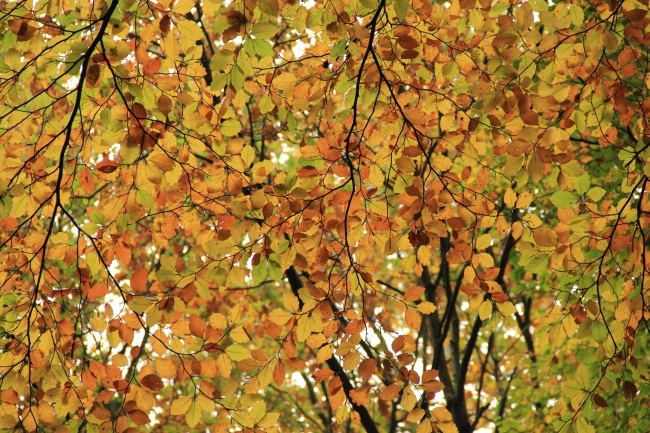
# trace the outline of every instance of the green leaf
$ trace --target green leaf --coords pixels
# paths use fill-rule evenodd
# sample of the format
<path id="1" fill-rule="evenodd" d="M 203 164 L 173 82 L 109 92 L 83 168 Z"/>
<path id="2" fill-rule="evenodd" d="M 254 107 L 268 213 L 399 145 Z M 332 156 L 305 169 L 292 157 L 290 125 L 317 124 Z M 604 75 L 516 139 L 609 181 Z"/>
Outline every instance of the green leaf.
<path id="1" fill-rule="evenodd" d="M 345 39 L 339 39 L 332 49 L 332 50 L 330 54 L 332 57 L 337 58 L 342 55 L 345 51 L 347 46 L 347 40 Z"/>
<path id="2" fill-rule="evenodd" d="M 257 7 L 261 11 L 273 17 L 277 17 L 279 10 L 279 4 L 277 0 L 259 0 L 257 3 Z"/>
<path id="3" fill-rule="evenodd" d="M 548 10 L 548 3 L 544 0 L 530 0 L 530 5 L 531 3 L 532 9 L 536 12 L 543 12 Z"/>
<path id="4" fill-rule="evenodd" d="M 573 193 L 566 191 L 556 191 L 551 197 L 551 202 L 559 209 L 563 209 L 570 208 L 577 203 L 578 199 Z"/>
<path id="5" fill-rule="evenodd" d="M 257 284 L 263 282 L 268 275 L 269 265 L 267 258 L 261 258 L 259 264 L 253 268 L 252 273 L 253 282 Z"/>
<path id="6" fill-rule="evenodd" d="M 251 33 L 255 38 L 263 40 L 269 40 L 273 38 L 278 31 L 277 27 L 271 23 L 267 22 L 260 22 L 255 24 L 254 23 Z"/>
<path id="7" fill-rule="evenodd" d="M 602 344 L 607 339 L 608 333 L 606 325 L 602 322 L 598 321 L 593 321 L 591 328 L 591 334 L 595 341 Z"/>
<path id="8" fill-rule="evenodd" d="M 602 199 L 602 197 L 606 194 L 606 190 L 600 187 L 592 187 L 594 188 L 590 188 L 587 192 L 586 195 L 595 202 L 597 202 Z"/>
<path id="9" fill-rule="evenodd" d="M 396 15 L 399 21 L 401 22 L 405 19 L 407 14 L 410 7 L 409 3 L 405 0 L 395 0 L 393 7 Z"/>
<path id="10" fill-rule="evenodd" d="M 585 194 L 589 188 L 590 187 L 591 181 L 589 174 L 585 173 L 584 174 L 575 179 L 574 180 L 574 186 L 576 190 L 577 193 L 581 195 Z"/>
<path id="11" fill-rule="evenodd" d="M 571 160 L 561 166 L 561 171 L 565 174 L 572 177 L 577 177 L 583 175 L 585 171 L 581 164 L 576 160 Z"/>
<path id="12" fill-rule="evenodd" d="M 584 12 L 582 8 L 576 4 L 571 4 L 570 7 L 569 12 L 569 16 L 570 14 L 572 24 L 577 27 L 581 27 L 583 25 L 584 19 Z"/>
<path id="13" fill-rule="evenodd" d="M 275 51 L 273 49 L 271 45 L 268 41 L 261 39 L 249 39 L 247 43 L 251 44 L 255 53 L 256 54 L 261 57 L 270 57 L 275 55 Z"/>
<path id="14" fill-rule="evenodd" d="M 225 352 L 231 359 L 235 361 L 240 361 L 248 358 L 252 355 L 249 350 L 242 346 L 237 344 L 234 344 L 226 348 Z"/>

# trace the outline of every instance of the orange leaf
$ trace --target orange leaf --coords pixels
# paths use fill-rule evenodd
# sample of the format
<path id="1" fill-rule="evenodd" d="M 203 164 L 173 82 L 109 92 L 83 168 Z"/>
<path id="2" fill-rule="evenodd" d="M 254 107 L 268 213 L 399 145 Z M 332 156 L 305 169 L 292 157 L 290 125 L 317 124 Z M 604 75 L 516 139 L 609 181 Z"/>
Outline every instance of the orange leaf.
<path id="1" fill-rule="evenodd" d="M 316 382 L 320 382 L 325 380 L 328 379 L 334 375 L 334 373 L 331 369 L 327 368 L 323 368 L 318 370 L 312 374 L 312 376 L 315 380 Z"/>
<path id="2" fill-rule="evenodd" d="M 396 384 L 391 384 L 386 387 L 380 392 L 379 397 L 382 400 L 391 400 L 397 397 L 399 394 L 401 387 L 400 385 Z"/>
<path id="3" fill-rule="evenodd" d="M 349 394 L 351 399 L 355 404 L 360 405 L 365 405 L 370 403 L 370 401 L 367 395 L 367 392 L 362 390 L 358 390 L 354 389 L 356 390 L 350 390 Z"/>
<path id="4" fill-rule="evenodd" d="M 133 274 L 130 280 L 131 286 L 135 294 L 140 294 L 145 293 L 147 289 L 147 284 L 148 276 L 147 272 L 145 268 L 138 268 Z"/>
<path id="5" fill-rule="evenodd" d="M 273 376 L 274 381 L 277 386 L 281 386 L 284 382 L 286 374 L 284 364 L 283 366 L 282 362 L 278 362 L 274 367 Z"/>
<path id="6" fill-rule="evenodd" d="M 407 301 L 415 301 L 419 299 L 420 299 L 425 290 L 423 287 L 419 286 L 413 286 L 407 290 L 404 295 L 404 300 Z"/>

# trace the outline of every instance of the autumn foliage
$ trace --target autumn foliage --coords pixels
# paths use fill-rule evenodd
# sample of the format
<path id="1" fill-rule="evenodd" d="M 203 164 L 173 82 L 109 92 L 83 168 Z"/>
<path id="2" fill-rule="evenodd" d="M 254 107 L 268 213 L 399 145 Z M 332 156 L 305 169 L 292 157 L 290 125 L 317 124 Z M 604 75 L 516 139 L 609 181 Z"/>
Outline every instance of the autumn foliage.
<path id="1" fill-rule="evenodd" d="M 649 0 L 231 0 L 35 0 L 30 2 L 1 0 L 0 13 L 0 432 L 205 432 L 576 432 L 650 432 L 650 32 Z"/>

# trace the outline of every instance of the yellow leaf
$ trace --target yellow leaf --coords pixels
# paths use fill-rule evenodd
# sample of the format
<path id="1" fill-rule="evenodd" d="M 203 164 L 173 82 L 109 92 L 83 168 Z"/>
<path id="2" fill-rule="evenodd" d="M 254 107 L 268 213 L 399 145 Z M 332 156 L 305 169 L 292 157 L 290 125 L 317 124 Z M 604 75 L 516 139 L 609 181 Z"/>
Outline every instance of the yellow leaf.
<path id="1" fill-rule="evenodd" d="M 219 330 L 224 330 L 226 329 L 228 325 L 226 317 L 223 314 L 219 313 L 213 313 L 210 317 L 210 318 L 209 322 L 212 327 Z"/>
<path id="2" fill-rule="evenodd" d="M 431 161 L 432 165 L 436 170 L 443 171 L 448 171 L 453 165 L 452 160 L 446 156 L 437 154 L 432 156 Z"/>
<path id="3" fill-rule="evenodd" d="M 171 360 L 167 359 L 159 358 L 154 359 L 154 365 L 155 369 L 161 377 L 169 379 L 176 377 L 176 368 L 174 364 Z"/>
<path id="4" fill-rule="evenodd" d="M 250 339 L 248 335 L 242 326 L 237 326 L 230 331 L 230 336 L 235 342 L 240 343 L 245 343 L 250 341 Z"/>
<path id="5" fill-rule="evenodd" d="M 447 422 L 452 420 L 452 416 L 451 414 L 446 408 L 442 407 L 437 407 L 431 410 L 431 414 L 436 421 L 439 422 Z"/>
<path id="6" fill-rule="evenodd" d="M 263 419 L 266 414 L 266 406 L 264 402 L 265 401 L 260 400 L 255 403 L 252 408 L 250 414 L 254 421 L 256 425 Z"/>
<path id="7" fill-rule="evenodd" d="M 270 412 L 272 413 L 267 413 L 264 417 L 258 424 L 259 427 L 263 428 L 268 429 L 274 426 L 277 422 L 280 414 L 276 412 Z"/>
<path id="8" fill-rule="evenodd" d="M 194 428 L 198 424 L 201 419 L 202 415 L 202 410 L 196 402 L 193 402 L 190 406 L 185 415 L 185 417 L 187 424 L 190 428 Z"/>
<path id="9" fill-rule="evenodd" d="M 327 344 L 319 349 L 317 355 L 317 361 L 318 363 L 322 363 L 326 361 L 332 357 L 333 353 L 333 348 L 331 344 Z"/>
<path id="10" fill-rule="evenodd" d="M 251 415 L 247 412 L 239 410 L 241 411 L 234 411 L 230 412 L 231 416 L 232 416 L 233 420 L 243 427 L 250 428 L 254 427 L 255 423 Z"/>
<path id="11" fill-rule="evenodd" d="M 425 266 L 429 266 L 431 262 L 431 259 L 432 255 L 431 250 L 428 246 L 422 245 L 417 249 L 417 254 L 418 262 Z"/>
<path id="12" fill-rule="evenodd" d="M 506 191 L 504 195 L 504 202 L 507 206 L 511 207 L 515 207 L 516 202 L 517 198 L 517 195 L 512 188 L 509 187 Z"/>
<path id="13" fill-rule="evenodd" d="M 298 299 L 293 293 L 289 292 L 284 292 L 282 296 L 283 303 L 287 310 L 288 310 L 295 313 L 299 311 L 299 301 Z"/>
<path id="14" fill-rule="evenodd" d="M 500 313 L 505 316 L 509 316 L 515 313 L 516 312 L 516 308 L 512 302 L 508 301 L 504 302 L 497 302 L 496 305 L 497 308 Z"/>
<path id="15" fill-rule="evenodd" d="M 232 137 L 237 135 L 242 129 L 241 123 L 235 119 L 227 119 L 221 123 L 220 130 L 223 135 L 227 137 Z"/>
<path id="16" fill-rule="evenodd" d="M 286 324 L 293 315 L 293 314 L 285 311 L 281 309 L 274 309 L 269 315 L 269 319 L 275 324 L 280 326 Z"/>
<path id="17" fill-rule="evenodd" d="M 232 366 L 229 357 L 224 353 L 219 355 L 216 361 L 217 369 L 220 375 L 225 378 L 229 378 L 231 374 Z"/>
<path id="18" fill-rule="evenodd" d="M 187 413 L 189 409 L 192 404 L 192 398 L 188 396 L 178 396 L 173 400 L 171 405 L 170 410 L 171 415 L 181 415 Z"/>
<path id="19" fill-rule="evenodd" d="M 428 301 L 423 301 L 425 302 L 420 303 L 417 308 L 423 314 L 430 314 L 434 313 L 437 309 L 437 308 L 433 303 Z"/>
<path id="20" fill-rule="evenodd" d="M 260 371 L 257 377 L 258 377 L 260 387 L 263 388 L 267 387 L 271 382 L 273 379 L 273 368 L 274 366 L 269 363 Z"/>
<path id="21" fill-rule="evenodd" d="M 477 240 L 476 241 L 476 250 L 479 251 L 483 250 L 490 246 L 492 240 L 492 236 L 489 234 L 482 234 L 484 235 L 479 236 Z"/>
<path id="22" fill-rule="evenodd" d="M 481 320 L 485 320 L 491 316 L 492 312 L 492 305 L 491 301 L 488 300 L 484 300 L 479 306 L 478 310 L 479 316 Z"/>
<path id="23" fill-rule="evenodd" d="M 424 409 L 419 408 L 415 408 L 408 414 L 407 419 L 408 422 L 418 422 L 421 420 L 425 413 Z"/>
<path id="24" fill-rule="evenodd" d="M 407 411 L 411 411 L 415 406 L 417 402 L 417 399 L 409 384 L 407 385 L 404 390 L 402 395 L 401 402 L 402 407 Z"/>

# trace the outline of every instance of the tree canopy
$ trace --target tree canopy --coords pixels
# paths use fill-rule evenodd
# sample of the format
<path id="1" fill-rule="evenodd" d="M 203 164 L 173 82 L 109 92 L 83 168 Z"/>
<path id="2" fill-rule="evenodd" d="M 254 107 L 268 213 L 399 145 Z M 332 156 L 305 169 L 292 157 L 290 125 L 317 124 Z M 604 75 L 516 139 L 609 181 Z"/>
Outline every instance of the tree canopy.
<path id="1" fill-rule="evenodd" d="M 647 0 L 307 0 L 32 0 L 0 3 L 0 432 L 213 431 L 282 432 L 541 432 L 650 431 L 650 231 L 650 19 Z"/>

